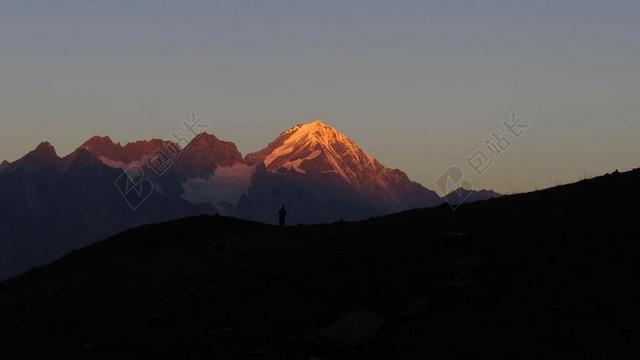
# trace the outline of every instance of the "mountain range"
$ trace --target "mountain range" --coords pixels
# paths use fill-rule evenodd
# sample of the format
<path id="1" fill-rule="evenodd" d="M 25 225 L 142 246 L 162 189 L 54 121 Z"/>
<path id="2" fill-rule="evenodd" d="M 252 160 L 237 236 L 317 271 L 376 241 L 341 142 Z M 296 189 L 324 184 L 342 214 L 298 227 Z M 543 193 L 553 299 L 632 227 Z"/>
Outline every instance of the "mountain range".
<path id="1" fill-rule="evenodd" d="M 356 220 L 417 208 L 436 206 L 448 200 L 408 178 L 403 171 L 387 168 L 368 154 L 344 134 L 320 121 L 290 127 L 262 150 L 243 156 L 234 144 L 207 133 L 195 135 L 185 147 L 171 141 L 156 139 L 125 144 L 115 143 L 108 137 L 92 137 L 67 156 L 60 157 L 51 144 L 45 142 L 19 160 L 11 163 L 4 161 L 0 166 L 0 247 L 0 280 L 51 261 L 68 252 L 134 226 L 199 214 L 222 214 L 267 223 L 274 223 L 279 205 L 285 205 L 288 211 L 288 223 L 322 223 L 340 220 Z M 475 201 L 497 196 L 494 192 L 468 192 L 464 197 Z"/>

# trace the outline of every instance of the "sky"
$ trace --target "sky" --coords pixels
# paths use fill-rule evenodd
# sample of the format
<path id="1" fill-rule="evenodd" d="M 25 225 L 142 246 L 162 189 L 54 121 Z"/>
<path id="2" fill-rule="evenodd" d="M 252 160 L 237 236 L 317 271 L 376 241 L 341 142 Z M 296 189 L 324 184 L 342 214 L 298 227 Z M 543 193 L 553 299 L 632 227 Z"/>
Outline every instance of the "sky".
<path id="1" fill-rule="evenodd" d="M 241 0 L 229 1 L 110 0 L 0 1 L 0 159 L 14 161 L 43 141 L 50 141 L 63 156 L 93 135 L 108 135 L 118 142 L 169 137 L 194 112 L 217 137 L 235 142 L 243 154 L 260 149 L 290 125 L 319 119 L 341 130 L 389 168 L 399 168 L 428 188 L 451 166 L 460 166 L 475 188 L 489 188 L 505 193 L 534 190 L 614 171 L 640 168 L 640 1 L 549 0 L 529 1 L 330 0 L 318 1 Z M 529 126 L 517 138 L 502 127 L 514 115 Z M 482 172 L 477 172 L 467 159 L 477 159 L 479 150 L 489 160 Z M 494 134 L 510 143 L 497 155 L 492 154 Z"/>

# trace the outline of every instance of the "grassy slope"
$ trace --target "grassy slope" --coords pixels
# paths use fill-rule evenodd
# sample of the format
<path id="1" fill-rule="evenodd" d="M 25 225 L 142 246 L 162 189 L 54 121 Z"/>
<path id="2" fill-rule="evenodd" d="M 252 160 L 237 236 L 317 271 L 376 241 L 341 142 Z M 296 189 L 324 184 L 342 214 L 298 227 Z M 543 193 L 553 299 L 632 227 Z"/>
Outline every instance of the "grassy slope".
<path id="1" fill-rule="evenodd" d="M 0 358 L 112 358 L 241 359 L 245 358 L 308 359 L 310 355 L 335 359 L 389 358 L 394 359 L 540 358 L 613 359 L 640 355 L 640 260 L 640 170 L 546 190 L 465 205 L 453 212 L 447 207 L 412 211 L 362 222 L 279 228 L 222 217 L 196 217 L 135 229 L 75 252 L 57 262 L 0 284 Z M 346 350 L 314 343 L 313 336 L 347 313 L 360 309 L 368 310 L 387 320 L 388 326 L 372 341 Z"/>

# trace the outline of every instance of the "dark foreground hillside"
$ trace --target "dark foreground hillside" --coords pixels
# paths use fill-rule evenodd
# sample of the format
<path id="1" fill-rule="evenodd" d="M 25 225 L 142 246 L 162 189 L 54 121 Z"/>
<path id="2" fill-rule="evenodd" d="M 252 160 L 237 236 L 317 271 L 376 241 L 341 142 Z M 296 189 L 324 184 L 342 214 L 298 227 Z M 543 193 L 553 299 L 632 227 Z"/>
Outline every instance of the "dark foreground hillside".
<path id="1" fill-rule="evenodd" d="M 453 212 L 447 207 L 414 211 L 362 222 L 279 228 L 222 217 L 197 217 L 135 229 L 75 252 L 57 262 L 0 284 L 0 358 L 5 359 L 494 359 L 628 359 L 640 356 L 640 170 L 610 175 L 544 191 L 464 205 Z"/>

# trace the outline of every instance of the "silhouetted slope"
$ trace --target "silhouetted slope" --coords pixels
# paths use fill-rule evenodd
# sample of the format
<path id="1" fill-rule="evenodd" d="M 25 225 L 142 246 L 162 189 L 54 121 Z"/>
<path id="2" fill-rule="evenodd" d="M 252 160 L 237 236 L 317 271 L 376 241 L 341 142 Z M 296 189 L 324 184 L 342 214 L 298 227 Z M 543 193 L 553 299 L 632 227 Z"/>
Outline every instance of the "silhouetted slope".
<path id="1" fill-rule="evenodd" d="M 503 195 L 491 190 L 482 189 L 477 191 L 473 190 L 468 190 L 463 188 L 459 188 L 454 190 L 448 194 L 444 197 L 449 204 L 456 205 L 463 203 L 467 203 L 487 200 L 493 198 L 497 198 Z"/>
<path id="2" fill-rule="evenodd" d="M 500 358 L 627 359 L 637 356 L 640 327 L 640 292 L 635 283 L 640 270 L 640 230 L 636 220 L 640 209 L 640 169 L 627 173 L 610 175 L 542 191 L 462 205 L 454 213 L 446 204 L 435 209 L 415 210 L 362 222 L 280 228 L 223 217 L 195 217 L 131 230 L 73 253 L 59 261 L 0 284 L 0 358 L 233 359 L 260 358 L 285 359 L 308 359 L 312 356 L 331 359 L 495 359 Z"/>

